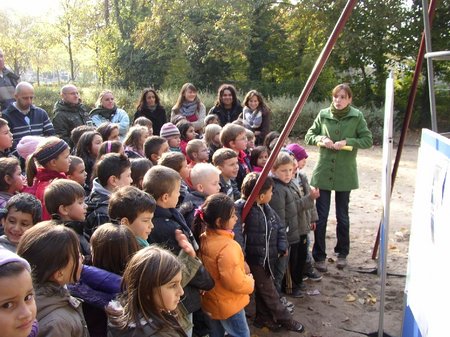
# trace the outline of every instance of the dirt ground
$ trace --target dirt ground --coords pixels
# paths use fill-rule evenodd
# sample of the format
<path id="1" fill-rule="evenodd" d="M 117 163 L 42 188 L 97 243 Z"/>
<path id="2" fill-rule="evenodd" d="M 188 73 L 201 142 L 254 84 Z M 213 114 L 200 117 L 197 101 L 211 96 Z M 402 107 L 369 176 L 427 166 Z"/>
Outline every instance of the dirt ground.
<path id="1" fill-rule="evenodd" d="M 377 262 L 371 259 L 372 249 L 382 214 L 381 188 L 382 148 L 377 146 L 367 150 L 358 150 L 358 165 L 360 188 L 352 192 L 350 201 L 351 245 L 347 268 L 341 271 L 335 267 L 333 251 L 335 243 L 335 226 L 336 222 L 333 207 L 331 207 L 327 231 L 328 271 L 321 282 L 305 281 L 309 293 L 317 289 L 320 294 L 312 296 L 307 294 L 304 299 L 287 298 L 296 305 L 293 317 L 303 323 L 306 329 L 304 336 L 313 337 L 354 337 L 378 331 L 380 294 L 380 278 L 376 275 L 356 272 L 377 267 Z M 416 139 L 404 147 L 391 202 L 388 258 L 387 269 L 388 273 L 405 275 L 407 267 L 409 232 L 414 195 L 416 166 L 418 148 Z M 404 290 L 406 277 L 388 276 L 385 301 L 384 332 L 391 336 L 400 336 L 403 313 Z M 299 334 L 285 331 L 274 333 L 266 329 L 256 329 L 250 324 L 253 336 L 299 336 Z M 309 154 L 306 170 L 309 178 L 319 154 L 315 147 L 306 147 Z M 397 149 L 395 147 L 392 155 L 394 160 Z M 356 333 L 347 330 L 361 332 Z"/>

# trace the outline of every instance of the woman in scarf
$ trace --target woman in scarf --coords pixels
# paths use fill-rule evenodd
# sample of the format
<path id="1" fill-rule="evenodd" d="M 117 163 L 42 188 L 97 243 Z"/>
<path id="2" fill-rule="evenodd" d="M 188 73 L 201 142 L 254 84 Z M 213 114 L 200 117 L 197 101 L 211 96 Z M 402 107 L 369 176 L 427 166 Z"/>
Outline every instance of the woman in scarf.
<path id="1" fill-rule="evenodd" d="M 135 123 L 137 119 L 141 117 L 145 117 L 152 122 L 153 131 L 153 135 L 160 135 L 160 131 L 163 124 L 167 122 L 166 112 L 163 106 L 161 105 L 159 96 L 155 90 L 151 88 L 145 88 L 141 94 L 140 98 L 134 117 L 133 123 Z"/>
<path id="2" fill-rule="evenodd" d="M 114 97 L 113 93 L 109 90 L 103 90 L 100 94 L 97 100 L 95 109 L 91 110 L 90 115 L 93 123 L 97 127 L 106 122 L 114 123 L 119 125 L 119 131 L 120 139 L 123 140 L 128 130 L 130 122 L 128 114 L 124 110 L 117 107 Z"/>
<path id="3" fill-rule="evenodd" d="M 197 89 L 193 84 L 189 83 L 185 83 L 182 87 L 178 98 L 176 103 L 172 109 L 171 114 L 171 120 L 179 115 L 185 117 L 187 121 L 192 123 L 196 132 L 200 135 L 202 132 L 204 119 L 206 114 L 206 109 L 204 105 L 200 100 L 197 94 Z"/>

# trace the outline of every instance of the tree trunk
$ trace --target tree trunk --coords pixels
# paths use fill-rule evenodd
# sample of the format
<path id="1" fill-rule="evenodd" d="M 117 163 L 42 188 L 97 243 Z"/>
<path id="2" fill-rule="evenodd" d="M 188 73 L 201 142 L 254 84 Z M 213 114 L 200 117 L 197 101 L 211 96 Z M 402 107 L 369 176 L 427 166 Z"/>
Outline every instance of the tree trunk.
<path id="1" fill-rule="evenodd" d="M 110 14 L 109 9 L 109 0 L 104 0 L 104 17 L 106 26 L 109 26 L 109 20 L 110 22 L 109 18 Z"/>
<path id="2" fill-rule="evenodd" d="M 37 85 L 40 86 L 40 69 L 38 65 L 37 68 L 36 74 L 37 78 Z"/>
<path id="3" fill-rule="evenodd" d="M 69 57 L 71 73 L 71 81 L 73 81 L 75 80 L 74 71 L 74 64 L 72 47 L 71 34 L 71 27 L 70 23 L 67 23 L 67 27 L 68 47 Z"/>

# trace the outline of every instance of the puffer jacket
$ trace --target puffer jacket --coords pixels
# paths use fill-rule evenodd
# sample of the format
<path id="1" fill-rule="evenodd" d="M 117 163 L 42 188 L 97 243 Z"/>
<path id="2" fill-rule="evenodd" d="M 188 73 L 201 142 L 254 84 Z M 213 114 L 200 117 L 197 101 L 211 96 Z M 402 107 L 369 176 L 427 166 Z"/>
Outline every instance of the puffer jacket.
<path id="1" fill-rule="evenodd" d="M 37 312 L 37 318 L 39 325 L 39 332 L 38 336 L 53 337 L 67 336 L 76 337 L 89 337 L 87 325 L 83 315 L 80 301 L 70 295 L 68 290 L 61 286 L 49 282 L 41 285 L 35 285 Z"/>
<path id="2" fill-rule="evenodd" d="M 67 103 L 62 100 L 58 100 L 55 104 L 53 112 L 53 117 L 52 122 L 57 136 L 61 138 L 67 142 L 73 148 L 73 144 L 70 138 L 72 130 L 77 127 L 82 125 L 86 125 L 90 118 L 84 105 L 80 103 L 76 104 L 71 104 Z"/>
<path id="3" fill-rule="evenodd" d="M 90 237 L 98 226 L 110 221 L 108 214 L 108 210 L 109 200 L 111 192 L 101 185 L 97 177 L 93 181 L 93 188 L 91 193 L 86 199 L 87 210 L 86 221 L 85 233 Z"/>
<path id="4" fill-rule="evenodd" d="M 245 199 L 239 199 L 235 204 L 238 217 L 238 221 L 235 227 L 234 231 L 238 238 L 235 238 L 238 242 L 244 242 L 244 249 L 247 263 L 250 265 L 259 265 L 264 267 L 268 266 L 272 275 L 276 261 L 278 260 L 278 254 L 284 254 L 288 248 L 288 243 L 286 237 L 286 231 L 284 226 L 279 217 L 269 204 L 259 205 L 255 203 L 250 210 L 243 225 L 240 219 L 245 202 Z M 238 237 L 243 235 L 243 240 Z"/>

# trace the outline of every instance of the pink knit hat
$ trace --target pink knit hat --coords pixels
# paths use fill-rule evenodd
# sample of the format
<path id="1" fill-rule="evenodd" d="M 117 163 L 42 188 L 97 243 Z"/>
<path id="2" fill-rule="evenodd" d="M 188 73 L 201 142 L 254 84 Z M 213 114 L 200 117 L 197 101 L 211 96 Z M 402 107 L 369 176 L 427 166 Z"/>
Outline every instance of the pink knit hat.
<path id="1" fill-rule="evenodd" d="M 294 143 L 287 145 L 285 148 L 292 152 L 297 161 L 299 161 L 303 159 L 308 158 L 308 156 L 305 149 L 301 146 L 295 143 Z"/>
<path id="2" fill-rule="evenodd" d="M 27 159 L 29 155 L 30 155 L 36 150 L 37 146 L 41 141 L 45 139 L 44 137 L 38 136 L 24 136 L 19 142 L 17 145 L 17 151 L 22 158 Z"/>
<path id="3" fill-rule="evenodd" d="M 178 128 L 172 123 L 169 122 L 162 125 L 160 132 L 160 137 L 168 139 L 167 138 L 174 136 L 180 136 L 180 132 Z"/>

